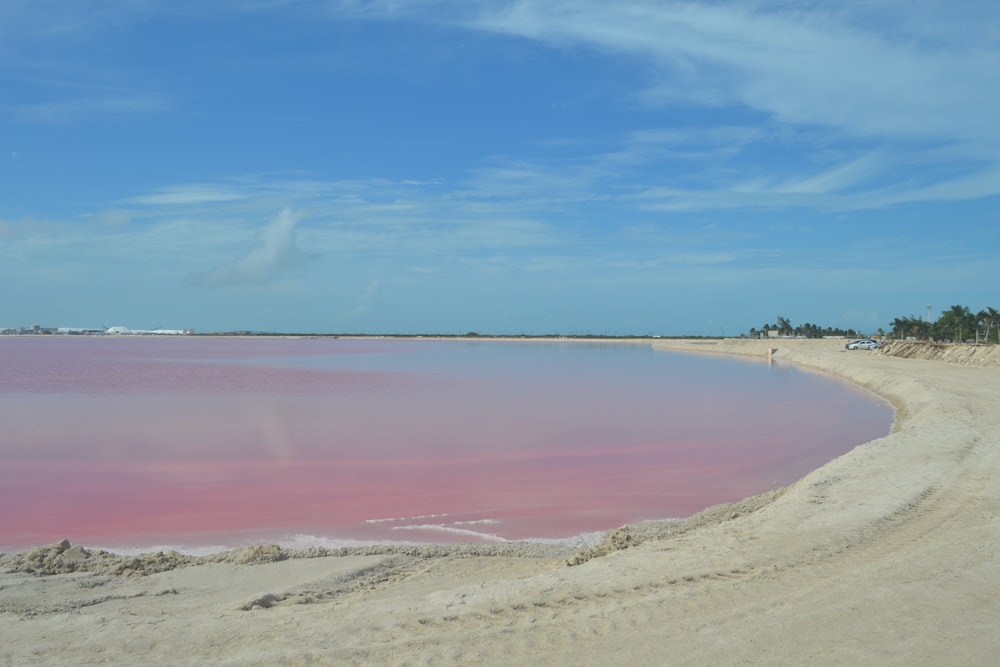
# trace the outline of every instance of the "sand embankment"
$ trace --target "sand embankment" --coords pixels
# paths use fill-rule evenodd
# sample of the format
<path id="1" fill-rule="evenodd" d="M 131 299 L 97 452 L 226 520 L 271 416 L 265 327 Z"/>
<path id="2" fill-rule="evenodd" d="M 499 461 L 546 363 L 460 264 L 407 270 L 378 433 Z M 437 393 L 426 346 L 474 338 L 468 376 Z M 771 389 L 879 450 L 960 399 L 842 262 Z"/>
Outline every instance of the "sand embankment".
<path id="1" fill-rule="evenodd" d="M 952 344 L 909 341 L 892 341 L 880 350 L 880 354 L 902 358 L 931 360 L 963 365 L 988 366 L 1000 366 L 1000 345 L 990 345 Z"/>
<path id="2" fill-rule="evenodd" d="M 20 571 L 0 575 L 0 658 L 11 664 L 269 664 L 700 665 L 995 664 L 1000 623 L 1000 369 L 895 357 L 873 352 L 845 352 L 841 341 L 661 341 L 657 346 L 685 351 L 766 356 L 768 347 L 776 347 L 775 364 L 794 363 L 847 378 L 891 399 L 899 409 L 894 433 L 853 450 L 784 490 L 731 506 L 714 508 L 684 524 L 643 524 L 614 532 L 605 555 L 569 567 L 561 553 L 511 551 L 499 556 L 471 552 L 358 554 L 295 559 L 258 552 L 255 566 L 253 553 L 141 575 L 89 568 L 47 577 Z M 25 562 L 23 555 L 4 557 L 6 570 Z M 38 563 L 61 558 L 63 553 L 35 553 Z"/>

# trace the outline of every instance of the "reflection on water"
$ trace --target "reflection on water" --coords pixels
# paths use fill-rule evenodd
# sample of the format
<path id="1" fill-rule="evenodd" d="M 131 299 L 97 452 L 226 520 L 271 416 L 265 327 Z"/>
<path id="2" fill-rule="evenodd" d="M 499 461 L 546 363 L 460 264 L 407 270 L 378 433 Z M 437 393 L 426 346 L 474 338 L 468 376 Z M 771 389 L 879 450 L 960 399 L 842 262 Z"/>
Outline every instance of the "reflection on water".
<path id="1" fill-rule="evenodd" d="M 847 384 L 780 364 L 656 351 L 642 344 L 350 339 L 33 337 L 0 339 L 0 457 L 0 544 L 5 550 L 63 539 L 96 546 L 231 545 L 263 540 L 338 544 L 353 541 L 462 541 L 565 538 L 638 520 L 687 516 L 703 508 L 787 484 L 856 445 L 888 433 L 893 417 L 889 405 Z"/>

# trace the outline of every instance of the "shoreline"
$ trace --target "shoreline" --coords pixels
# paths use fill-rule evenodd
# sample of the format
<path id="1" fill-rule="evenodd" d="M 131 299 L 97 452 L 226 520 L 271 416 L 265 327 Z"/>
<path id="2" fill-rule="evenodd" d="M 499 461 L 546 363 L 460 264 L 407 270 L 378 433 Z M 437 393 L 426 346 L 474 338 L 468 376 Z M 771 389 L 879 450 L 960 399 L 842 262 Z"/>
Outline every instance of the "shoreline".
<path id="1" fill-rule="evenodd" d="M 593 551 L 567 557 L 561 554 L 403 553 L 300 556 L 275 560 L 266 550 L 234 556 L 234 561 L 193 564 L 142 576 L 81 571 L 46 577 L 8 571 L 10 555 L 0 560 L 0 630 L 11 639 L 0 653 L 16 664 L 172 662 L 182 649 L 189 660 L 233 664 L 296 662 L 320 664 L 518 664 L 543 659 L 551 665 L 604 664 L 610 659 L 641 665 L 678 664 L 990 664 L 1000 643 L 994 637 L 1000 614 L 994 593 L 1000 586 L 1000 452 L 995 397 L 1000 390 L 1000 369 L 844 351 L 840 341 L 683 341 L 659 339 L 654 348 L 765 357 L 768 347 L 778 348 L 773 359 L 841 377 L 890 400 L 898 411 L 891 434 L 861 445 L 783 489 L 709 509 L 684 521 L 635 524 L 611 532 Z"/>
<path id="2" fill-rule="evenodd" d="M 143 562 L 156 563 L 157 572 L 168 567 L 237 560 L 247 548 L 262 546 L 278 547 L 282 559 L 309 557 L 399 553 L 413 554 L 422 550 L 437 556 L 472 551 L 481 555 L 504 555 L 514 553 L 533 553 L 581 558 L 578 552 L 590 552 L 610 534 L 623 528 L 629 523 L 648 525 L 665 524 L 673 527 L 706 512 L 711 513 L 715 507 L 742 503 L 747 499 L 731 495 L 692 513 L 619 519 L 620 523 L 606 523 L 582 533 L 559 537 L 542 535 L 520 538 L 501 538 L 477 540 L 365 539 L 354 537 L 339 539 L 316 535 L 287 535 L 253 538 L 215 539 L 210 532 L 201 533 L 200 541 L 147 540 L 145 546 L 130 545 L 125 541 L 100 542 L 58 533 L 50 535 L 48 540 L 14 546 L 0 547 L 0 566 L 9 570 L 53 574 L 80 571 L 116 572 L 125 568 L 120 565 L 136 558 L 168 553 L 171 558 L 144 558 Z M 678 339 L 674 341 L 622 339 L 609 338 L 604 340 L 495 336 L 470 338 L 469 342 L 483 344 L 495 343 L 557 345 L 562 343 L 610 346 L 642 344 L 643 348 L 691 353 L 707 352 L 720 343 L 746 343 L 740 339 Z M 724 356 L 760 357 L 762 353 L 752 340 L 749 345 L 740 345 L 740 355 L 722 350 Z M 755 497 L 773 491 L 777 483 L 773 482 L 770 486 L 748 491 Z M 433 336 L 407 338 L 407 340 L 439 341 L 452 339 Z M 74 548 L 70 557 L 62 557 L 67 545 Z M 822 373 L 840 382 L 848 381 L 828 373 Z M 784 486 L 795 478 L 788 476 L 780 482 Z M 815 369 L 802 368 L 809 373 Z"/>

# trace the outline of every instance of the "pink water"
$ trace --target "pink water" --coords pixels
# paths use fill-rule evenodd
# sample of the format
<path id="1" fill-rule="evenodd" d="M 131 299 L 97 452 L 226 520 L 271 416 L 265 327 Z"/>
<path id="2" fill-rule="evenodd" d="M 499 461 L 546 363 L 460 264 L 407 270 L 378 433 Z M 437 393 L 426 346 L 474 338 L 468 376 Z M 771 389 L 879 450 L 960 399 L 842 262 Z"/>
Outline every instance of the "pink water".
<path id="1" fill-rule="evenodd" d="M 708 506 L 782 486 L 857 445 L 889 432 L 893 415 L 888 404 L 843 382 L 783 365 L 654 351 L 646 345 L 594 343 L 178 337 L 40 337 L 0 337 L 0 549 L 13 550 L 68 538 L 73 542 L 119 550 L 172 546 L 196 551 L 266 541 L 288 545 L 565 539 L 641 520 L 687 516 Z"/>

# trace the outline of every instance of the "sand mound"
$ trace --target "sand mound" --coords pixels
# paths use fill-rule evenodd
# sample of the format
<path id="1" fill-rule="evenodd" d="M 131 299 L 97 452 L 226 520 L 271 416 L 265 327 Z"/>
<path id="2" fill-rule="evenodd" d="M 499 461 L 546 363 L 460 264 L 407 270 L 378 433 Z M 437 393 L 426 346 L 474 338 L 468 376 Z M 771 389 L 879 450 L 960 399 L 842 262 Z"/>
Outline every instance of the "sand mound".
<path id="1" fill-rule="evenodd" d="M 87 572 L 119 576 L 139 576 L 168 570 L 198 562 L 197 558 L 180 554 L 174 551 L 145 554 L 138 556 L 123 556 L 100 550 L 88 550 L 79 545 L 72 545 L 67 539 L 55 544 L 36 548 L 19 554 L 0 556 L 0 566 L 9 572 L 21 572 L 39 575 L 52 575 L 76 572 Z"/>
<path id="2" fill-rule="evenodd" d="M 911 359 L 933 360 L 962 365 L 989 366 L 993 367 L 1000 366 L 1000 345 L 979 345 L 938 343 L 907 341 L 892 341 L 878 352 L 883 355 Z"/>
<path id="3" fill-rule="evenodd" d="M 576 551 L 573 547 L 556 544 L 513 542 L 501 544 L 468 544 L 448 545 L 426 544 L 398 545 L 378 545 L 332 548 L 316 547 L 298 550 L 286 549 L 274 544 L 248 546 L 206 556 L 192 556 L 173 551 L 147 553 L 135 556 L 118 554 L 100 549 L 89 550 L 79 545 L 72 545 L 68 539 L 58 543 L 15 554 L 0 554 L 0 568 L 9 573 L 23 573 L 37 575 L 57 575 L 77 572 L 130 577 L 145 576 L 188 566 L 209 564 L 256 565 L 294 559 L 370 556 L 405 556 L 424 559 L 450 557 L 466 557 L 558 559 L 566 557 Z"/>

